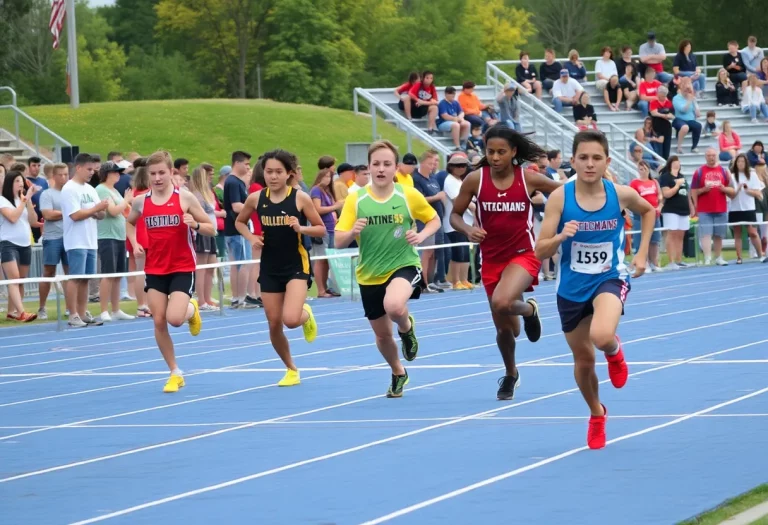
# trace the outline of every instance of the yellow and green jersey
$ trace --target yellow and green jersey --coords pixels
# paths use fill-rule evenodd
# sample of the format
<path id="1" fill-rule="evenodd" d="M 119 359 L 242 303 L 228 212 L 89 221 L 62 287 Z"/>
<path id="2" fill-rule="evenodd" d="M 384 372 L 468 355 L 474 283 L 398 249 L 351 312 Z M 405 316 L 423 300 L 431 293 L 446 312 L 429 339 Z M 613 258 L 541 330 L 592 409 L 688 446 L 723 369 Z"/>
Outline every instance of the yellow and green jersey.
<path id="1" fill-rule="evenodd" d="M 336 231 L 351 231 L 357 219 L 368 218 L 368 223 L 357 238 L 360 253 L 356 273 L 358 283 L 364 285 L 373 285 L 385 283 L 394 272 L 401 268 L 409 266 L 421 267 L 418 251 L 406 241 L 405 234 L 407 230 L 414 229 L 416 220 L 426 223 L 433 219 L 437 214 L 421 193 L 411 187 L 395 184 L 393 193 L 386 200 L 376 200 L 368 186 L 350 193 L 347 197 L 336 227 Z"/>

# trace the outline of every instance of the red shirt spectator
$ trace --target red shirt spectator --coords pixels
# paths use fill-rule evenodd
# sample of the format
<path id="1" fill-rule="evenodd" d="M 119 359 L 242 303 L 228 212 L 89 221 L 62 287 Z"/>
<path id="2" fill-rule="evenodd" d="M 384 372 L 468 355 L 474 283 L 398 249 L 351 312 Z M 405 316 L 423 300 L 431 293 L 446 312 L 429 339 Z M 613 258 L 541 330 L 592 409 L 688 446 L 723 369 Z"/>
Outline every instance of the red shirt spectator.
<path id="1" fill-rule="evenodd" d="M 715 214 L 726 213 L 728 210 L 728 204 L 726 194 L 719 190 L 720 187 L 729 187 L 730 183 L 730 176 L 727 170 L 719 165 L 712 166 L 704 165 L 694 172 L 691 185 L 691 189 L 711 188 L 708 192 L 699 194 L 697 200 L 697 213 L 706 213 Z"/>
<path id="2" fill-rule="evenodd" d="M 436 89 L 433 84 L 425 85 L 423 81 L 419 81 L 413 85 L 409 92 L 412 99 L 417 100 L 428 101 L 433 100 L 437 100 L 438 97 Z M 431 81 L 431 77 L 429 80 Z"/>
<path id="3" fill-rule="evenodd" d="M 262 228 L 258 214 L 255 209 L 251 217 L 251 221 L 253 225 L 253 229 L 252 233 L 258 236 L 262 235 Z M 255 182 L 250 185 L 249 190 L 249 194 L 252 194 L 263 189 L 261 185 Z"/>
<path id="4" fill-rule="evenodd" d="M 671 99 L 667 98 L 662 102 L 657 99 L 650 102 L 649 107 L 649 111 L 658 111 L 662 113 L 668 113 L 672 112 L 673 105 Z M 661 110 L 668 110 L 666 112 Z"/>
<path id="5" fill-rule="evenodd" d="M 657 216 L 659 216 L 659 210 L 658 212 L 659 203 L 658 194 L 660 190 L 657 181 L 653 179 L 648 179 L 644 180 L 640 179 L 635 179 L 630 182 L 630 187 L 634 189 L 638 194 L 651 204 L 657 211 Z"/>
<path id="6" fill-rule="evenodd" d="M 656 97 L 658 89 L 662 84 L 657 80 L 649 81 L 641 81 L 639 88 L 640 96 L 652 97 Z"/>

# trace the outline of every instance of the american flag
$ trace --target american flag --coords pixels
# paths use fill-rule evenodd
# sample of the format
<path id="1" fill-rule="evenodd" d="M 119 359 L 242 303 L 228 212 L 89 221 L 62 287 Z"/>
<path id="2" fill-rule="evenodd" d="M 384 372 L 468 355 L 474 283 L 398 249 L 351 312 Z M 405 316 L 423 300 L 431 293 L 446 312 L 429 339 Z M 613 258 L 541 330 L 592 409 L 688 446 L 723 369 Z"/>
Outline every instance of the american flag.
<path id="1" fill-rule="evenodd" d="M 53 49 L 58 49 L 60 41 L 60 36 L 66 12 L 65 4 L 65 0 L 53 0 L 51 15 L 49 24 L 49 28 L 53 38 Z"/>

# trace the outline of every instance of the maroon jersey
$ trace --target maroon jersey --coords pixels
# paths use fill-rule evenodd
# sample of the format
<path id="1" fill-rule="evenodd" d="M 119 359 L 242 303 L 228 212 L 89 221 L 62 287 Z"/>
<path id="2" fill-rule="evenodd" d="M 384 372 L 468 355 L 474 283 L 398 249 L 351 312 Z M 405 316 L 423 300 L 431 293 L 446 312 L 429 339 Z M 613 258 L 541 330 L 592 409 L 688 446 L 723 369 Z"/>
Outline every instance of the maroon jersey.
<path id="1" fill-rule="evenodd" d="M 184 213 L 181 206 L 180 189 L 174 188 L 170 198 L 162 204 L 156 204 L 152 202 L 152 190 L 146 193 L 141 219 L 146 231 L 146 256 L 145 273 L 149 275 L 164 275 L 183 272 L 194 272 L 196 268 L 196 258 L 191 228 L 182 221 Z"/>
<path id="2" fill-rule="evenodd" d="M 477 219 L 480 226 L 487 234 L 480 246 L 483 261 L 505 263 L 521 253 L 533 250 L 535 241 L 533 230 L 534 221 L 532 204 L 525 182 L 523 169 L 519 166 L 515 166 L 513 184 L 505 190 L 499 190 L 492 180 L 490 167 L 482 167 L 477 200 Z"/>

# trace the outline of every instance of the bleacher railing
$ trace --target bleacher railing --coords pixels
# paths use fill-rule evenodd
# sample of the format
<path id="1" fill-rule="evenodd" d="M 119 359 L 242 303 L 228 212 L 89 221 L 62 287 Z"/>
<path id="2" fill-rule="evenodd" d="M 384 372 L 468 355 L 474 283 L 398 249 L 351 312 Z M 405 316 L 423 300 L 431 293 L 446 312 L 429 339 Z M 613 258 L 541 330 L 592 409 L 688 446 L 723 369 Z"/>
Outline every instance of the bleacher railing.
<path id="1" fill-rule="evenodd" d="M 33 152 L 45 162 L 61 162 L 61 147 L 72 147 L 69 142 L 26 113 L 17 106 L 17 93 L 9 86 L 0 86 L 0 93 L 5 92 L 9 93 L 11 97 L 11 104 L 0 105 L 0 127 L 9 131 L 20 147 Z"/>

